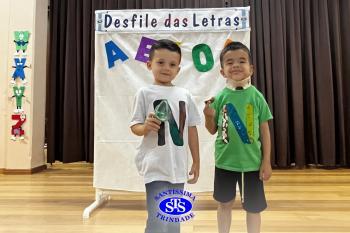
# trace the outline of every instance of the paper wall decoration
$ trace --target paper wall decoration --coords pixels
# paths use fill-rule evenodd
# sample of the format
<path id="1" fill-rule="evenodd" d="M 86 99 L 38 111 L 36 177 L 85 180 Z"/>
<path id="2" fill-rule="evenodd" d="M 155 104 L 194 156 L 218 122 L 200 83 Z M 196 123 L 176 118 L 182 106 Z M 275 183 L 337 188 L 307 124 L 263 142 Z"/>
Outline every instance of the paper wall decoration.
<path id="1" fill-rule="evenodd" d="M 24 96 L 25 87 L 23 86 L 17 87 L 19 86 L 14 86 L 13 89 L 13 94 L 12 98 L 16 98 L 16 110 L 15 108 L 14 112 L 17 113 L 23 112 L 22 105 L 22 98 L 26 96 Z"/>
<path id="2" fill-rule="evenodd" d="M 15 140 L 18 138 L 23 141 L 25 132 L 22 127 L 23 124 L 26 120 L 26 115 L 24 114 L 15 114 L 13 115 L 12 116 L 12 120 L 17 120 L 17 122 L 16 124 L 12 126 L 11 133 L 12 135 L 11 140 L 17 141 Z"/>
<path id="3" fill-rule="evenodd" d="M 21 50 L 24 55 L 26 50 L 27 50 L 27 46 L 29 41 L 29 31 L 15 31 L 14 34 L 15 39 L 14 41 L 16 45 L 16 51 L 18 51 L 14 54 L 17 55 Z"/>
<path id="4" fill-rule="evenodd" d="M 19 77 L 23 82 L 23 84 L 26 84 L 27 82 L 27 80 L 25 80 L 26 76 L 25 78 L 24 68 L 28 68 L 30 66 L 25 65 L 26 61 L 26 58 L 14 58 L 14 60 L 15 66 L 11 66 L 16 69 L 15 70 L 12 76 L 13 80 L 10 81 L 12 82 L 10 83 L 15 84 L 15 79 Z"/>

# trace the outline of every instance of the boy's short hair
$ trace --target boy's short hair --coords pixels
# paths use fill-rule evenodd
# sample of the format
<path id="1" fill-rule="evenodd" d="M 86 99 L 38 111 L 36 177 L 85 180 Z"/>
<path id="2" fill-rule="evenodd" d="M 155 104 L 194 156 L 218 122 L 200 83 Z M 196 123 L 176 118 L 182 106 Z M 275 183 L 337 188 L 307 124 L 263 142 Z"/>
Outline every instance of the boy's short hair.
<path id="1" fill-rule="evenodd" d="M 178 53 L 180 56 L 180 61 L 181 59 L 181 50 L 179 46 L 174 42 L 170 40 L 166 39 L 162 39 L 157 41 L 152 45 L 152 46 L 150 50 L 149 56 L 149 60 L 152 60 L 154 55 L 155 50 L 164 49 L 166 49 L 170 51 Z"/>
<path id="2" fill-rule="evenodd" d="M 229 51 L 232 51 L 241 49 L 247 53 L 249 58 L 249 63 L 252 64 L 252 60 L 250 51 L 248 47 L 242 43 L 237 41 L 235 41 L 226 45 L 223 49 L 220 54 L 220 64 L 222 68 L 223 66 L 223 58 L 225 54 Z"/>

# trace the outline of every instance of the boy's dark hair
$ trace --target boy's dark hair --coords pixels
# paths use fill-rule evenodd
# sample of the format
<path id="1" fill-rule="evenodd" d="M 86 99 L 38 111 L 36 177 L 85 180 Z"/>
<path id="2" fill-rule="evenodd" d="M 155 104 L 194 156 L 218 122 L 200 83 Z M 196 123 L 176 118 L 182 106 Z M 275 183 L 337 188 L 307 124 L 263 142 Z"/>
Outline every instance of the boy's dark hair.
<path id="1" fill-rule="evenodd" d="M 252 60 L 250 51 L 247 46 L 240 42 L 235 41 L 230 43 L 224 47 L 220 54 L 220 64 L 222 68 L 223 66 L 223 58 L 225 54 L 229 51 L 232 51 L 241 49 L 245 51 L 248 55 L 249 59 L 249 63 L 252 64 Z"/>
<path id="2" fill-rule="evenodd" d="M 181 50 L 179 46 L 174 42 L 170 40 L 166 39 L 163 39 L 156 41 L 152 46 L 150 50 L 149 56 L 149 60 L 152 60 L 154 55 L 155 50 L 164 49 L 165 49 L 169 50 L 173 52 L 177 52 L 180 56 L 180 61 L 181 59 Z"/>

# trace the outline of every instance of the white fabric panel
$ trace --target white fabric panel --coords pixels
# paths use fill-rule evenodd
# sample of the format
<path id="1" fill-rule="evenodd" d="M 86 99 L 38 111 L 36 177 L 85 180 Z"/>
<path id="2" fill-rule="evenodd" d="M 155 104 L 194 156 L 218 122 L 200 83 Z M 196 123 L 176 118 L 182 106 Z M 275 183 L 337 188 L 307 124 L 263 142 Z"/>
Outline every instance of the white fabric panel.
<path id="1" fill-rule="evenodd" d="M 138 89 L 153 82 L 151 72 L 147 70 L 146 64 L 134 59 L 142 37 L 147 37 L 155 40 L 162 39 L 168 39 L 179 42 L 182 52 L 181 70 L 173 84 L 189 89 L 201 113 L 204 106 L 204 100 L 209 99 L 225 86 L 225 80 L 219 73 L 220 68 L 219 55 L 227 39 L 244 42 L 249 48 L 250 35 L 248 31 L 204 32 L 180 32 L 163 34 L 152 33 L 144 34 L 107 32 L 95 34 L 95 118 L 94 188 L 99 188 L 115 190 L 144 191 L 143 178 L 139 176 L 134 163 L 136 148 L 140 142 L 141 138 L 132 134 L 129 127 L 129 123 L 133 108 L 134 95 Z M 204 126 L 204 118 L 202 114 L 202 125 L 198 127 L 200 143 L 201 171 L 198 183 L 194 185 L 187 185 L 186 189 L 192 191 L 213 191 L 214 161 L 214 144 L 215 136 L 209 135 Z M 195 69 L 192 59 L 192 48 L 198 44 L 206 44 L 211 48 L 214 58 L 214 66 L 210 71 L 202 73 Z M 108 69 L 108 62 L 105 50 L 105 43 L 112 41 L 129 57 L 126 61 L 117 60 L 112 68 Z"/>

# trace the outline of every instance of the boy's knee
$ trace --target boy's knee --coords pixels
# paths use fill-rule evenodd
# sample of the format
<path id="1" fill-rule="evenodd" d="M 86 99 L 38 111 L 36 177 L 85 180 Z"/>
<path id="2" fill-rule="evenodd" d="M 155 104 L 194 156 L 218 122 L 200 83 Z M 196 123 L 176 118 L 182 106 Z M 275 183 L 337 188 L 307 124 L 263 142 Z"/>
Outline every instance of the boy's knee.
<path id="1" fill-rule="evenodd" d="M 234 200 L 232 200 L 228 202 L 218 202 L 218 205 L 220 209 L 225 210 L 231 210 L 233 206 Z"/>
<path id="2" fill-rule="evenodd" d="M 260 213 L 262 212 L 252 212 L 246 211 L 247 216 L 256 217 L 260 216 Z"/>

